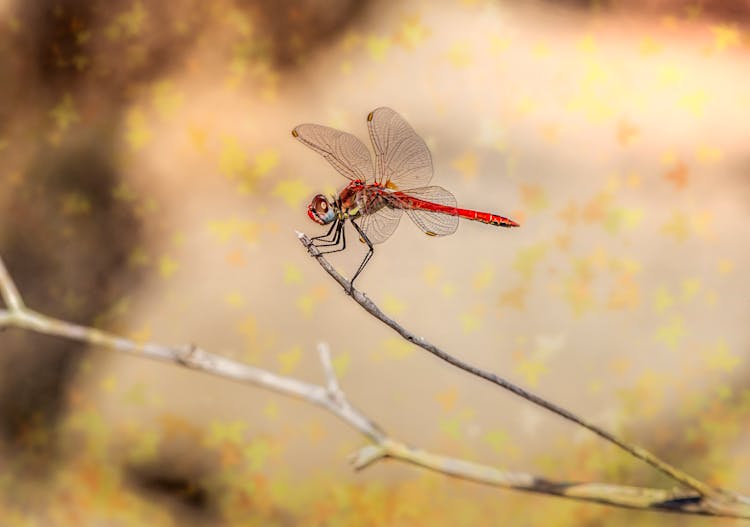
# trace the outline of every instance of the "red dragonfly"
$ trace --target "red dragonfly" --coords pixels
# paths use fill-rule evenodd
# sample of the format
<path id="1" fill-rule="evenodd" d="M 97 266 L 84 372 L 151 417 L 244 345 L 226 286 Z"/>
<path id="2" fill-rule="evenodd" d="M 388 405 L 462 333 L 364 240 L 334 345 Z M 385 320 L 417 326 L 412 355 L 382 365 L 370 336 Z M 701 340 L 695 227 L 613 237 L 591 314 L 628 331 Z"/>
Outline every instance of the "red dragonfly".
<path id="1" fill-rule="evenodd" d="M 351 181 L 337 196 L 316 195 L 308 207 L 308 216 L 319 225 L 331 225 L 327 233 L 312 239 L 315 246 L 323 249 L 324 253 L 343 251 L 346 247 L 344 224 L 349 220 L 369 250 L 350 282 L 353 288 L 354 281 L 375 253 L 373 246 L 388 239 L 396 228 L 404 211 L 425 234 L 432 236 L 445 236 L 455 232 L 460 218 L 503 227 L 518 227 L 518 223 L 500 215 L 459 208 L 453 194 L 440 186 L 427 186 L 433 174 L 432 160 L 428 147 L 405 120 L 390 108 L 382 107 L 371 112 L 367 117 L 368 130 L 376 158 L 374 166 L 369 151 L 363 142 L 351 134 L 317 124 L 301 124 L 292 130 L 293 137 L 320 154 L 340 173 Z"/>

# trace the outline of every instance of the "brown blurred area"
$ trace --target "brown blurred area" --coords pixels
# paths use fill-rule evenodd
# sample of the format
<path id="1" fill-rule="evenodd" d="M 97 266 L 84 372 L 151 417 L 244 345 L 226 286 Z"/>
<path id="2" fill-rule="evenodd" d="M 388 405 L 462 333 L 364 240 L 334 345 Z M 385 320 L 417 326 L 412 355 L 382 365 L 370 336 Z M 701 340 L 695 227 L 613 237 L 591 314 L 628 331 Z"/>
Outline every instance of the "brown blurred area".
<path id="1" fill-rule="evenodd" d="M 747 443 L 750 290 L 743 275 L 750 262 L 750 69 L 750 2 L 691 1 L 415 2 L 180 0 L 174 2 L 0 0 L 0 252 L 29 307 L 67 320 L 161 343 L 197 343 L 208 350 L 311 381 L 323 379 L 313 348 L 320 339 L 331 343 L 348 397 L 395 436 L 436 452 L 560 479 L 587 479 L 646 485 L 670 484 L 579 431 L 420 355 L 362 313 L 323 274 L 298 245 L 293 229 L 319 233 L 304 213 L 310 196 L 340 188 L 344 179 L 288 135 L 295 124 L 315 121 L 366 137 L 364 116 L 377 106 L 391 106 L 406 117 L 432 148 L 437 183 L 453 191 L 462 205 L 521 218 L 522 228 L 509 233 L 467 223 L 451 238 L 426 241 L 407 221 L 378 252 L 358 285 L 402 323 L 455 354 L 508 377 L 634 440 L 714 484 L 750 493 L 750 452 Z M 618 525 L 636 521 L 686 524 L 683 519 L 631 513 L 485 489 L 388 463 L 354 475 L 344 460 L 362 441 L 354 432 L 312 406 L 178 369 L 10 329 L 0 334 L 0 428 L 5 517 L 40 525 L 152 525 L 495 525 L 502 510 L 513 516 L 502 524 Z M 363 249 L 355 246 L 332 260 L 346 275 L 356 267 Z M 375 509 L 369 517 L 355 503 Z"/>
<path id="2" fill-rule="evenodd" d="M 624 14 L 634 17 L 640 17 L 652 15 L 685 16 L 727 22 L 737 22 L 745 20 L 750 10 L 750 4 L 745 0 L 701 1 L 679 0 L 638 0 L 633 2 L 613 0 L 594 1 L 588 0 L 559 0 L 546 3 L 585 9 L 596 8 L 609 13 Z"/>

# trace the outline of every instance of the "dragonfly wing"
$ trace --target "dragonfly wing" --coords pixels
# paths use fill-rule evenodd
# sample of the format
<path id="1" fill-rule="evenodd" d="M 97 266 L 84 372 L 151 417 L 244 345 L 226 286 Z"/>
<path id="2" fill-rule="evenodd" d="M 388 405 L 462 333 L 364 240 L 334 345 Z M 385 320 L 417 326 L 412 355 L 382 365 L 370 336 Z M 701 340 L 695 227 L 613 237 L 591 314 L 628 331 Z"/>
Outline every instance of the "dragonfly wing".
<path id="1" fill-rule="evenodd" d="M 370 183 L 374 178 L 374 170 L 370 153 L 364 143 L 351 134 L 328 127 L 315 124 L 301 124 L 294 128 L 292 135 L 305 145 L 322 155 L 339 173 L 352 180 L 361 180 Z"/>
<path id="2" fill-rule="evenodd" d="M 361 227 L 372 244 L 379 244 L 386 240 L 393 234 L 399 223 L 403 210 L 395 208 L 384 207 L 374 212 L 365 214 L 361 222 Z"/>
<path id="3" fill-rule="evenodd" d="M 440 212 L 424 207 L 405 206 L 406 213 L 415 224 L 425 233 L 432 236 L 444 236 L 452 234 L 458 229 L 459 217 L 455 214 L 457 202 L 452 193 L 438 185 L 407 190 L 406 194 L 428 204 L 437 204 L 446 207 Z"/>
<path id="4" fill-rule="evenodd" d="M 402 189 L 409 189 L 426 185 L 431 179 L 433 172 L 431 155 L 423 139 L 416 134 L 409 124 L 392 109 L 381 107 L 368 114 L 368 125 L 370 136 L 376 156 L 376 180 L 384 185 L 390 182 L 392 186 Z"/>

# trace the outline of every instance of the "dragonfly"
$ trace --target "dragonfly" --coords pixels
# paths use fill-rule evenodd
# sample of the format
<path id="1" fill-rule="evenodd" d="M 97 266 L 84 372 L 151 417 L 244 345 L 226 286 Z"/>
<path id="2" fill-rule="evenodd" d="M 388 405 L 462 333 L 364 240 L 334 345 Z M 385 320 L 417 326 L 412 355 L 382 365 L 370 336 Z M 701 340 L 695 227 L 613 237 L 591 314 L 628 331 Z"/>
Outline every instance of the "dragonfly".
<path id="1" fill-rule="evenodd" d="M 292 136 L 322 156 L 333 168 L 351 181 L 336 195 L 317 194 L 309 204 L 307 214 L 317 225 L 331 225 L 326 233 L 310 240 L 324 254 L 346 250 L 345 224 L 349 222 L 355 227 L 361 241 L 367 245 L 368 251 L 350 282 L 350 288 L 374 254 L 374 246 L 383 242 L 392 236 L 404 212 L 421 231 L 430 236 L 445 236 L 455 233 L 460 218 L 502 227 L 519 227 L 518 223 L 502 215 L 457 207 L 457 200 L 451 192 L 439 186 L 427 186 L 433 175 L 432 157 L 426 143 L 400 115 L 390 108 L 379 107 L 367 115 L 367 124 L 375 158 L 374 164 L 369 150 L 361 140 L 349 133 L 318 124 L 301 124 L 292 129 Z"/>

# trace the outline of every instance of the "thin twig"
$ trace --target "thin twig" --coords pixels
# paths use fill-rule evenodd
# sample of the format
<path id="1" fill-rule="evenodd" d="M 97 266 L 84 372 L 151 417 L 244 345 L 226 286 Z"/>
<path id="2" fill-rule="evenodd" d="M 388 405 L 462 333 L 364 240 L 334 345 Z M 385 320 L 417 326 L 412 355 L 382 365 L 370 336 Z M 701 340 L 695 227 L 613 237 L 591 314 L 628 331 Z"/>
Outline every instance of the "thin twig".
<path id="1" fill-rule="evenodd" d="M 331 354 L 329 346 L 325 343 L 320 343 L 318 346 L 318 350 L 321 362 L 327 381 L 327 390 L 332 397 L 339 398 L 343 397 L 343 393 L 339 385 L 335 372 L 331 358 Z"/>
<path id="2" fill-rule="evenodd" d="M 23 307 L 23 302 L 15 284 L 11 278 L 3 261 L 0 258 L 0 293 L 6 306 L 8 311 L 16 311 Z"/>
<path id="3" fill-rule="evenodd" d="M 676 481 L 692 489 L 708 501 L 718 501 L 739 502 L 748 498 L 736 495 L 714 488 L 657 457 L 647 450 L 623 440 L 601 428 L 579 417 L 570 411 L 531 392 L 495 374 L 473 366 L 444 351 L 408 330 L 384 314 L 375 303 L 359 290 L 352 288 L 351 283 L 335 270 L 304 233 L 297 232 L 297 236 L 302 244 L 321 266 L 362 308 L 395 331 L 406 340 L 424 349 L 435 356 L 466 372 L 486 380 L 515 394 L 590 431 L 634 456 L 646 462 Z"/>
<path id="4" fill-rule="evenodd" d="M 338 382 L 327 345 L 321 344 L 318 349 L 326 380 L 325 385 L 316 385 L 241 363 L 206 351 L 194 345 L 177 347 L 151 343 L 139 343 L 93 328 L 78 325 L 43 315 L 25 307 L 0 259 L 0 291 L 14 291 L 17 301 L 0 310 L 0 328 L 12 326 L 40 333 L 82 342 L 136 356 L 157 360 L 200 371 L 223 378 L 263 388 L 317 405 L 327 410 L 370 440 L 372 444 L 362 447 L 349 458 L 354 468 L 360 470 L 381 459 L 391 458 L 455 477 L 497 487 L 557 496 L 572 499 L 634 509 L 656 510 L 699 515 L 721 516 L 750 519 L 750 500 L 741 497 L 732 502 L 707 499 L 693 492 L 634 487 L 584 482 L 579 483 L 557 482 L 525 473 L 505 471 L 455 458 L 442 456 L 409 446 L 390 437 L 375 423 L 348 402 Z"/>

